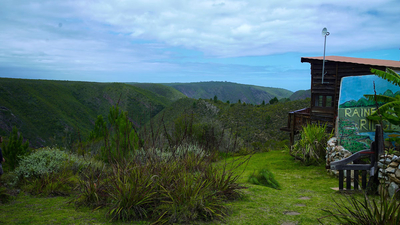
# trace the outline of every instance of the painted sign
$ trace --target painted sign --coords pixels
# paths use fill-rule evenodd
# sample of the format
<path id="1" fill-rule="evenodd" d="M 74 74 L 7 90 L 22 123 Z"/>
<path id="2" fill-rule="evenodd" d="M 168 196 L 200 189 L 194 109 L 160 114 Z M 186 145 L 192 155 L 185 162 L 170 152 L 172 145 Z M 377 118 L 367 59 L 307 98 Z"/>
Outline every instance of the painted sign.
<path id="1" fill-rule="evenodd" d="M 392 84 L 385 80 L 374 75 L 366 75 L 364 76 L 354 76 L 342 78 L 340 94 L 339 100 L 338 115 L 339 116 L 338 125 L 339 144 L 349 151 L 354 152 L 370 148 L 370 145 L 374 139 L 375 135 L 375 123 L 365 118 L 377 110 L 377 105 L 375 101 L 370 101 L 363 96 L 366 94 L 374 94 L 374 82 L 376 94 L 390 96 L 400 95 L 400 87 Z M 384 130 L 393 130 L 400 131 L 400 127 L 391 125 L 390 123 L 384 122 L 383 125 Z M 383 137 L 387 138 L 392 133 L 385 133 Z"/>

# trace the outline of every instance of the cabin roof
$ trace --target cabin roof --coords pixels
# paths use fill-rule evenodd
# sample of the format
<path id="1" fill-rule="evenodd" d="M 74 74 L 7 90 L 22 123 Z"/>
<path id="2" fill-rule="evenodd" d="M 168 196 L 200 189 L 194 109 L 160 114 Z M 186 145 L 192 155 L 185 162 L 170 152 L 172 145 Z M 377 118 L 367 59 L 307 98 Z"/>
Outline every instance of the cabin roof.
<path id="1" fill-rule="evenodd" d="M 400 61 L 386 60 L 375 59 L 361 58 L 348 57 L 340 56 L 325 56 L 325 61 L 341 62 L 345 63 L 362 64 L 364 65 L 379 66 L 387 67 L 395 69 L 400 69 Z M 318 56 L 320 57 L 303 57 L 301 58 L 301 62 L 308 62 L 310 63 L 316 60 L 323 60 L 323 56 Z"/>

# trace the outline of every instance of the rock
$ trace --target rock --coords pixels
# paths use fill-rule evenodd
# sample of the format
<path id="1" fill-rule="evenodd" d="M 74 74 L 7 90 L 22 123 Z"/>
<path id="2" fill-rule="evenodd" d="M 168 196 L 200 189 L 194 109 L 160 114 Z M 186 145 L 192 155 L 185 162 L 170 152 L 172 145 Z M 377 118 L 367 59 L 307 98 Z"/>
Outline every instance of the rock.
<path id="1" fill-rule="evenodd" d="M 385 172 L 388 173 L 393 173 L 397 170 L 395 169 L 397 168 L 390 167 L 386 168 Z"/>
<path id="2" fill-rule="evenodd" d="M 388 190 L 390 198 L 391 197 L 394 195 L 399 187 L 395 182 L 391 182 L 389 185 Z"/>
<path id="3" fill-rule="evenodd" d="M 397 162 L 392 161 L 389 165 L 389 167 L 395 167 L 393 168 L 398 167 L 399 163 Z"/>
<path id="4" fill-rule="evenodd" d="M 346 158 L 350 157 L 352 154 L 353 153 L 348 152 L 350 153 L 345 153 L 343 157 Z"/>
<path id="5" fill-rule="evenodd" d="M 396 178 L 395 174 L 388 174 L 388 175 L 390 178 L 390 180 L 398 184 L 400 184 L 400 180 Z"/>
<path id="6" fill-rule="evenodd" d="M 387 166 L 381 162 L 378 162 L 378 167 L 381 168 L 386 169 Z"/>
<path id="7" fill-rule="evenodd" d="M 337 146 L 335 149 L 335 151 L 339 152 L 344 150 L 345 149 L 341 146 Z"/>
<path id="8" fill-rule="evenodd" d="M 397 178 L 400 178 L 400 170 L 396 170 L 395 175 Z"/>

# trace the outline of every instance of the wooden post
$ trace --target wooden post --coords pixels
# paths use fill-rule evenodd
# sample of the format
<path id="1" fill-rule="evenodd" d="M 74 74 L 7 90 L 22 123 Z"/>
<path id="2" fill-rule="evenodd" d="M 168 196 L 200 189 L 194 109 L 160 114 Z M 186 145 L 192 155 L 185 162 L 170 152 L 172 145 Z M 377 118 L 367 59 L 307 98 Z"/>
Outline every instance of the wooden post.
<path id="1" fill-rule="evenodd" d="M 358 170 L 354 170 L 354 190 L 358 190 L 359 188 L 359 172 Z"/>
<path id="2" fill-rule="evenodd" d="M 351 190 L 351 170 L 346 170 L 346 190 Z"/>
<path id="3" fill-rule="evenodd" d="M 293 113 L 288 115 L 290 116 L 290 121 L 291 122 L 290 127 L 290 145 L 292 146 L 294 145 L 294 141 L 295 125 L 295 114 Z"/>
<path id="4" fill-rule="evenodd" d="M 339 190 L 343 190 L 343 186 L 344 174 L 343 170 L 339 170 Z"/>
<path id="5" fill-rule="evenodd" d="M 362 172 L 362 189 L 365 190 L 367 186 L 367 172 L 368 171 L 364 170 Z"/>
<path id="6" fill-rule="evenodd" d="M 379 184 L 378 174 L 379 170 L 378 166 L 378 162 L 380 158 L 380 155 L 383 154 L 384 150 L 384 145 L 383 132 L 382 128 L 380 124 L 376 124 L 375 137 L 374 146 L 374 152 L 375 159 L 374 168 L 373 184 L 377 185 L 376 186 L 376 188 Z"/>

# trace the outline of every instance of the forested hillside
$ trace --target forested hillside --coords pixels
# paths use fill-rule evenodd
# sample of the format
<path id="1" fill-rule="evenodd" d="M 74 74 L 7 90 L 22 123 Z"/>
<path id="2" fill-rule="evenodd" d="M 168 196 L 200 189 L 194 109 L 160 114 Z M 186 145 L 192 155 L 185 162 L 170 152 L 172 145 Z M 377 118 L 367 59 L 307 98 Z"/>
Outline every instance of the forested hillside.
<path id="1" fill-rule="evenodd" d="M 182 93 L 174 88 L 166 85 L 153 83 L 126 83 L 140 88 L 142 88 L 157 94 L 163 96 L 172 101 L 175 101 L 181 98 L 185 98 L 186 96 Z"/>
<path id="2" fill-rule="evenodd" d="M 311 98 L 311 90 L 309 89 L 307 90 L 300 90 L 293 93 L 289 98 L 291 100 L 298 100 L 302 99 Z"/>
<path id="3" fill-rule="evenodd" d="M 163 133 L 167 129 L 171 138 L 175 140 L 179 139 L 179 135 L 183 138 L 184 134 L 179 134 L 175 133 L 178 128 L 183 132 L 191 132 L 196 133 L 196 129 L 201 129 L 200 135 L 204 135 L 208 133 L 212 133 L 214 137 L 219 138 L 221 143 L 230 144 L 233 142 L 237 142 L 244 146 L 253 148 L 253 150 L 257 150 L 262 147 L 272 147 L 278 143 L 288 138 L 288 133 L 279 130 L 282 127 L 287 126 L 288 113 L 295 110 L 308 107 L 310 103 L 309 99 L 292 101 L 281 103 L 263 105 L 241 104 L 237 103 L 231 104 L 220 101 L 208 100 L 199 100 L 187 98 L 178 100 L 155 116 L 151 125 L 153 130 L 157 133 Z M 146 128 L 150 130 L 150 123 Z"/>
<path id="4" fill-rule="evenodd" d="M 77 139 L 78 131 L 83 139 L 93 127 L 95 119 L 99 115 L 107 116 L 111 106 L 117 105 L 118 101 L 121 108 L 129 112 L 129 116 L 135 125 L 143 124 L 167 106 L 173 102 L 169 99 L 147 90 L 126 84 L 116 83 L 102 83 L 59 81 L 10 79 L 2 78 L 0 81 L 0 135 L 8 135 L 12 128 L 12 126 L 16 126 L 23 135 L 34 147 L 59 144 Z"/>
<path id="5" fill-rule="evenodd" d="M 220 100 L 224 102 L 228 101 L 231 103 L 235 103 L 239 101 L 244 102 L 250 104 L 261 104 L 264 100 L 265 104 L 275 97 L 279 98 L 288 98 L 292 93 L 291 91 L 281 88 L 264 87 L 251 85 L 247 85 L 228 82 L 196 82 L 194 83 L 165 83 L 164 85 L 170 86 L 176 89 L 184 94 L 188 97 L 196 99 L 202 98 L 203 99 L 213 99 L 215 95 Z"/>

